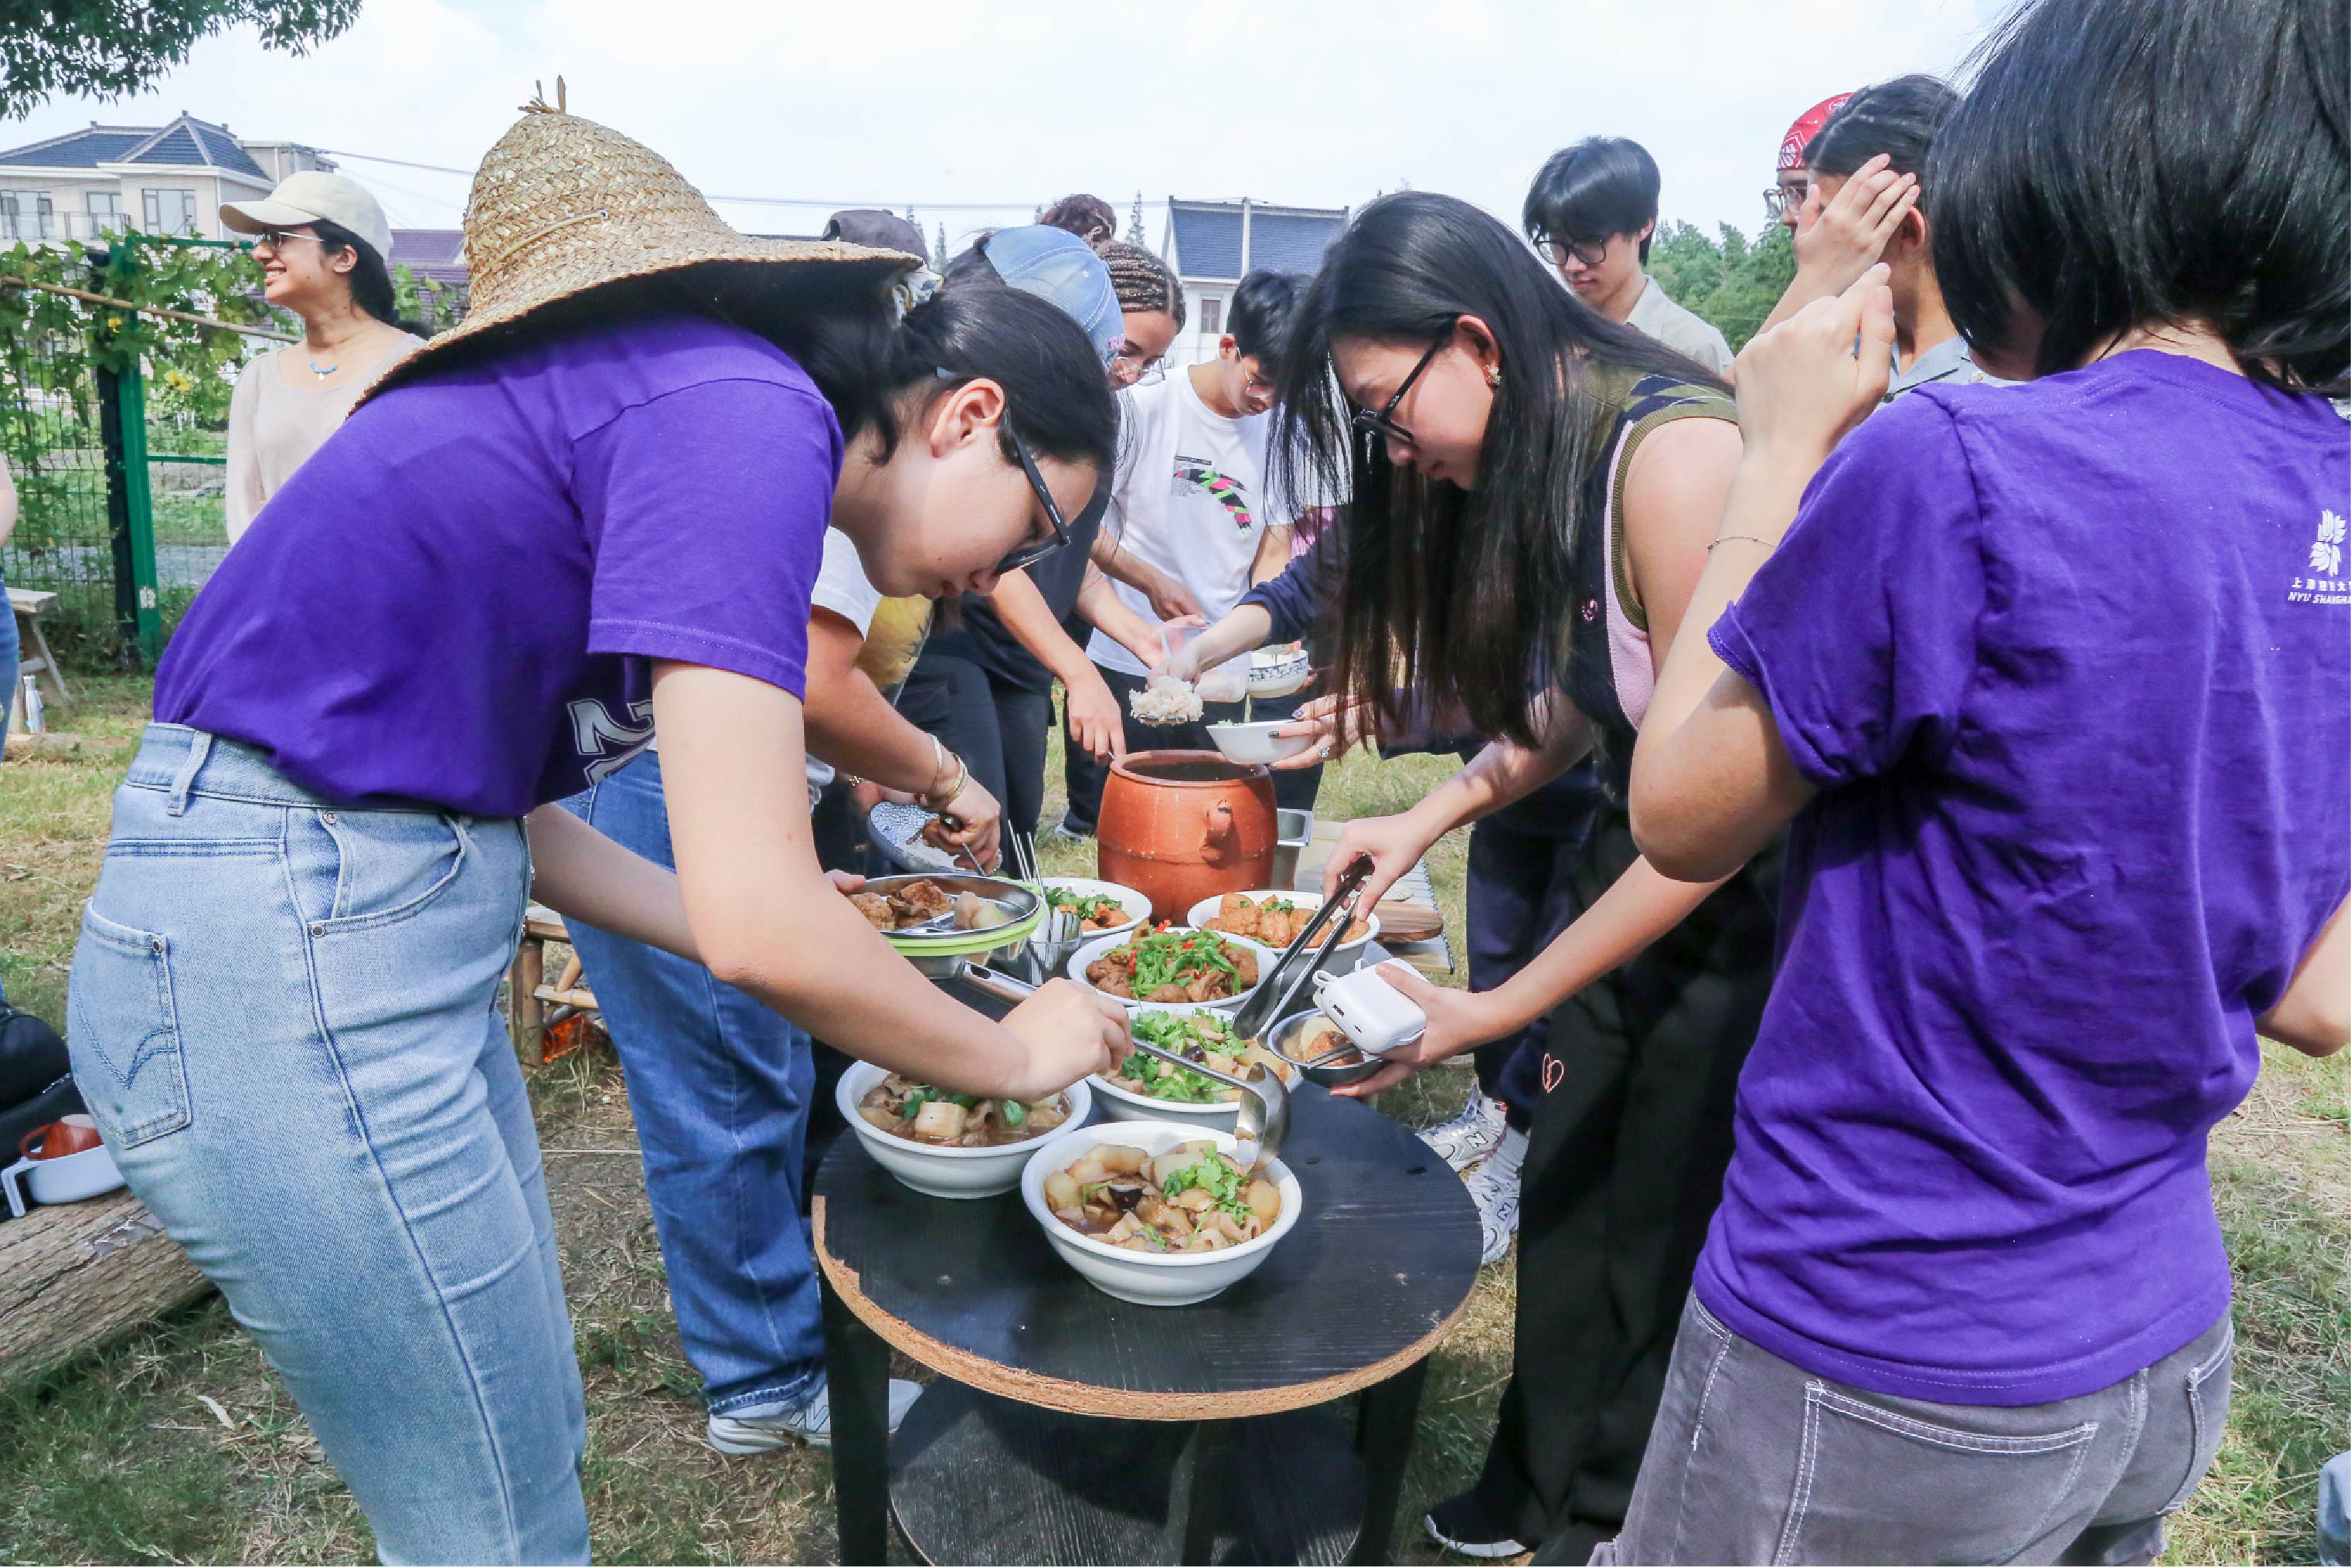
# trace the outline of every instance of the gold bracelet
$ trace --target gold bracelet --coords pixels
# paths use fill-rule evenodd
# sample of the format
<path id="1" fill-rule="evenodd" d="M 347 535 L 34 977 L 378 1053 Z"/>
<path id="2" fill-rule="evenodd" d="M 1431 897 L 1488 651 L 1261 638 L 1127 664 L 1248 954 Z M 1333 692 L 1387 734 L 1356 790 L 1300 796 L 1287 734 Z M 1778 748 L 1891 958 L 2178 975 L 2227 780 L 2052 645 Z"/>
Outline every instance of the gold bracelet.
<path id="1" fill-rule="evenodd" d="M 1768 549 L 1775 549 L 1777 541 L 1749 534 L 1732 534 L 1720 536 L 1705 548 L 1708 553 L 1719 544 L 1738 540 L 1761 544 Z"/>

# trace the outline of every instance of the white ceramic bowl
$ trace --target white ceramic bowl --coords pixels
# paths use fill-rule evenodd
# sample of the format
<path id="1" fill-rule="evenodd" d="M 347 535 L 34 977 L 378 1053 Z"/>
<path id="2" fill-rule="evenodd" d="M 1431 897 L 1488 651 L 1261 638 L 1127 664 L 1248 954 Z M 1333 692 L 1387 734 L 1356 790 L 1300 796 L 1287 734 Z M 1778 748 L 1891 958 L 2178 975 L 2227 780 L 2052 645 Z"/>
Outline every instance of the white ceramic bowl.
<path id="1" fill-rule="evenodd" d="M 1146 1306 L 1179 1306 L 1208 1300 L 1254 1271 L 1302 1218 L 1302 1192 L 1296 1177 L 1280 1159 L 1267 1162 L 1262 1171 L 1280 1189 L 1282 1207 L 1271 1228 L 1254 1239 L 1214 1252 L 1160 1254 L 1134 1251 L 1086 1237 L 1056 1218 L 1044 1203 L 1041 1186 L 1046 1176 L 1069 1166 L 1096 1144 L 1110 1143 L 1142 1147 L 1153 1157 L 1187 1141 L 1208 1140 L 1228 1155 L 1238 1145 L 1233 1135 L 1191 1124 L 1137 1121 L 1057 1134 L 1029 1156 L 1019 1181 L 1024 1201 L 1055 1250 L 1089 1282 L 1117 1299 Z"/>
<path id="2" fill-rule="evenodd" d="M 1361 965 L 1372 944 L 1377 940 L 1382 927 L 1376 913 L 1362 916 L 1370 927 L 1364 936 L 1334 949 L 1329 960 L 1322 967 L 1322 972 L 1338 976 L 1352 973 Z M 1285 899 L 1302 909 L 1319 910 L 1323 900 L 1319 893 L 1247 890 L 1241 894 L 1257 903 L 1270 899 Z M 1186 917 L 1195 927 L 1217 915 L 1221 896 L 1202 900 L 1189 910 Z"/>
<path id="3" fill-rule="evenodd" d="M 987 1148 L 938 1147 L 895 1137 L 872 1125 L 858 1113 L 859 1101 L 888 1074 L 886 1070 L 873 1063 L 853 1061 L 839 1081 L 835 1096 L 841 1114 L 873 1157 L 900 1182 L 916 1191 L 945 1198 L 979 1198 L 1008 1192 L 1019 1184 L 1021 1166 L 1040 1146 L 1035 1139 Z M 1091 1114 L 1094 1099 L 1087 1083 L 1080 1081 L 1064 1092 L 1071 1106 L 1071 1116 L 1045 1142 L 1083 1124 Z"/>
<path id="4" fill-rule="evenodd" d="M 1083 896 L 1108 895 L 1117 900 L 1128 914 L 1128 920 L 1122 925 L 1086 933 L 1087 938 L 1126 934 L 1149 916 L 1151 906 L 1149 899 L 1136 890 L 1107 881 L 1081 877 L 1050 876 L 1040 879 L 1042 887 L 1060 890 Z"/>
<path id="5" fill-rule="evenodd" d="M 1271 699 L 1292 695 L 1305 685 L 1311 674 L 1309 656 L 1301 644 L 1284 649 L 1261 649 L 1253 653 L 1248 678 L 1249 693 L 1254 697 Z"/>
<path id="6" fill-rule="evenodd" d="M 1086 1080 L 1094 1093 L 1094 1103 L 1106 1123 L 1164 1120 L 1181 1121 L 1229 1133 L 1237 1128 L 1238 1100 L 1198 1103 L 1162 1099 L 1129 1091 L 1097 1074 Z M 1191 1004 L 1128 1004 L 1130 1019 L 1146 1013 L 1184 1013 L 1209 1009 Z M 1299 1070 L 1293 1062 L 1283 1082 L 1293 1092 L 1297 1089 Z"/>
<path id="7" fill-rule="evenodd" d="M 1081 985 L 1095 989 L 1086 978 L 1086 967 L 1110 952 L 1126 944 L 1136 933 L 1131 932 L 1122 935 L 1107 935 L 1085 942 L 1072 955 L 1065 969 L 1066 975 Z M 1278 952 L 1256 943 L 1223 933 L 1206 933 L 1251 951 L 1258 956 L 1260 985 Z M 1220 1010 L 1234 1010 L 1258 988 L 1253 986 L 1231 997 L 1209 1002 L 1171 1004 L 1186 1008 L 1196 1006 Z M 1131 1010 L 1150 1004 L 1122 998 L 1118 999 Z M 1170 927 L 1173 931 L 1183 932 L 1186 927 Z"/>
<path id="8" fill-rule="evenodd" d="M 94 1147 L 48 1159 L 21 1159 L 0 1171 L 0 1188 L 5 1188 L 5 1204 L 9 1212 L 21 1217 L 30 1204 L 59 1204 L 78 1201 L 119 1189 L 126 1184 L 108 1146 L 101 1143 Z"/>
<path id="9" fill-rule="evenodd" d="M 1282 719 L 1259 722 L 1213 724 L 1207 727 L 1211 740 L 1227 758 L 1242 764 L 1269 764 L 1299 755 L 1315 745 L 1312 736 L 1279 737 L 1275 732 L 1292 721 Z"/>

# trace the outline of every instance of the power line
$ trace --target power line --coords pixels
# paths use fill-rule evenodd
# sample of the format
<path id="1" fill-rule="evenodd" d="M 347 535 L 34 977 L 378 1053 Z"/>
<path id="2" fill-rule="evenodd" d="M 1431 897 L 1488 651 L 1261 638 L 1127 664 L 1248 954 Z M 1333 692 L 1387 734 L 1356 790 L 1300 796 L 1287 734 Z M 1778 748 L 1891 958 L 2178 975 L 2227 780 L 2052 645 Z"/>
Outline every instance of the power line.
<path id="1" fill-rule="evenodd" d="M 796 207 L 822 208 L 830 212 L 860 207 L 872 208 L 913 206 L 926 210 L 990 212 L 1032 208 L 1037 204 L 1033 200 L 993 202 L 935 202 L 916 200 L 913 203 L 739 195 L 706 193 L 706 199 L 714 202 Z M 319 149 L 331 156 L 471 178 L 475 170 L 431 164 L 334 149 Z"/>

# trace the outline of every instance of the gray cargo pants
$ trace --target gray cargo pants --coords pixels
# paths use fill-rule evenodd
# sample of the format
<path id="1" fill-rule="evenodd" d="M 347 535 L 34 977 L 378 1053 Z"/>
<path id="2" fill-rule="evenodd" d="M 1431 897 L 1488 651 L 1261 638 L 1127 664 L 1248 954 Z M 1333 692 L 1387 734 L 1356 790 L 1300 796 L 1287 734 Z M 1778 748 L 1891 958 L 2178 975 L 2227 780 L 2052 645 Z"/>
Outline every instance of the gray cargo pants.
<path id="1" fill-rule="evenodd" d="M 2232 1333 L 2225 1315 L 2189 1345 L 2108 1388 L 2064 1401 L 2017 1407 L 1945 1405 L 1869 1393 L 1809 1374 L 1728 1330 L 1692 1296 L 1685 1307 L 1660 1406 L 1623 1531 L 1592 1555 L 1593 1564 L 1739 1563 L 2145 1563 L 2163 1550 L 2162 1517 L 2183 1504 L 2218 1451 L 2228 1408 Z"/>

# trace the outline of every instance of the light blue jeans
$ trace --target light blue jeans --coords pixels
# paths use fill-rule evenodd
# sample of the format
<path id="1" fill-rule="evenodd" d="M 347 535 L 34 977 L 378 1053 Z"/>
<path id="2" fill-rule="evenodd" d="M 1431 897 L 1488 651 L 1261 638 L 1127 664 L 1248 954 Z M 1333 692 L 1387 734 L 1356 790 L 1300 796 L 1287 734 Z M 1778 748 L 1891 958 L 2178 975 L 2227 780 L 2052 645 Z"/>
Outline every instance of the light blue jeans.
<path id="1" fill-rule="evenodd" d="M 430 811 L 342 809 L 288 783 L 256 751 L 183 727 L 152 725 L 114 802 L 113 834 L 75 956 L 68 1006 L 76 1081 L 131 1184 L 263 1347 L 367 1515 L 385 1563 L 585 1563 L 590 1541 L 579 1476 L 586 1436 L 583 1402 L 529 1103 L 494 1005 L 528 902 L 528 860 L 521 822 Z"/>
<path id="2" fill-rule="evenodd" d="M 644 1161 L 647 1186 L 681 1337 L 712 1412 L 741 1418 L 776 1414 L 805 1404 L 824 1375 L 820 1294 L 801 1209 L 802 1162 L 814 1072 L 810 1037 L 744 991 L 719 982 L 700 965 L 574 922 L 572 938 L 620 1055 Z M 648 751 L 564 805 L 607 836 L 663 866 L 674 866 L 659 756 Z"/>

